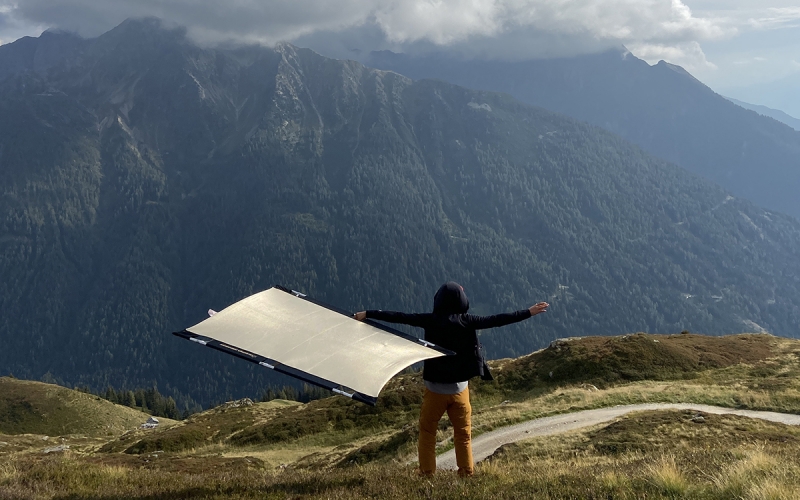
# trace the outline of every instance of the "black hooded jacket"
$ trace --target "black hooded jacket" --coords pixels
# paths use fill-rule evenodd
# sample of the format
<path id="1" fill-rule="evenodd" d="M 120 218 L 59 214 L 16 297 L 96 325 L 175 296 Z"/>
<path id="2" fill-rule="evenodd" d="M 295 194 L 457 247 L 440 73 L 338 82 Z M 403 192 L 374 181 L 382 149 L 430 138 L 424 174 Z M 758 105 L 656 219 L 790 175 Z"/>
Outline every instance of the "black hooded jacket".
<path id="1" fill-rule="evenodd" d="M 461 286 L 453 282 L 449 282 L 441 286 L 434 298 L 434 307 L 432 313 L 411 314 L 391 311 L 371 310 L 365 311 L 368 318 L 394 323 L 399 323 L 424 328 L 425 332 L 425 340 L 455 352 L 456 356 L 448 356 L 424 360 L 423 380 L 440 383 L 453 383 L 465 381 L 475 376 L 480 376 L 488 381 L 492 379 L 481 352 L 476 330 L 503 326 L 525 320 L 531 316 L 529 309 L 489 316 L 479 316 L 467 314 L 469 302 Z"/>

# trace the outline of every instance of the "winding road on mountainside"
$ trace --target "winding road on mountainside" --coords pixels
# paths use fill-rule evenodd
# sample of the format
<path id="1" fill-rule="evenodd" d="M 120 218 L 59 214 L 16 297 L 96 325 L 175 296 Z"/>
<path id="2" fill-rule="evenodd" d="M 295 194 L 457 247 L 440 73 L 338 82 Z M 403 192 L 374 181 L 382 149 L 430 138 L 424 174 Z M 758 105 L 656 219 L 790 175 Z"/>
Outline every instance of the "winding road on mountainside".
<path id="1" fill-rule="evenodd" d="M 472 440 L 473 458 L 476 463 L 491 455 L 502 445 L 534 437 L 558 434 L 611 421 L 631 412 L 655 410 L 688 410 L 712 414 L 729 414 L 765 420 L 790 425 L 800 425 L 800 415 L 764 411 L 742 410 L 699 404 L 667 403 L 653 403 L 618 406 L 587 410 L 535 419 L 481 434 Z M 437 469 L 457 469 L 454 449 L 437 456 Z"/>

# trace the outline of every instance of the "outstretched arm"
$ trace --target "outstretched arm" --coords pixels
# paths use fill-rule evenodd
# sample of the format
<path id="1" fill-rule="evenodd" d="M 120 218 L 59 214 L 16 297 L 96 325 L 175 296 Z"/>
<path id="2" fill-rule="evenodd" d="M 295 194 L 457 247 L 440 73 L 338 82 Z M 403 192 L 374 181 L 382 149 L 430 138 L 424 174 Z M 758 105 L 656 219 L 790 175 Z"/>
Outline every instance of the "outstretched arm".
<path id="1" fill-rule="evenodd" d="M 475 329 L 485 329 L 503 326 L 519 322 L 546 311 L 549 306 L 547 302 L 540 302 L 528 308 L 511 313 L 507 313 L 489 316 L 468 316 L 468 322 L 469 326 Z"/>
<path id="2" fill-rule="evenodd" d="M 369 310 L 355 313 L 354 318 L 360 321 L 363 321 L 368 318 L 393 323 L 405 324 L 418 327 L 425 327 L 430 314 L 412 314 L 393 311 Z"/>

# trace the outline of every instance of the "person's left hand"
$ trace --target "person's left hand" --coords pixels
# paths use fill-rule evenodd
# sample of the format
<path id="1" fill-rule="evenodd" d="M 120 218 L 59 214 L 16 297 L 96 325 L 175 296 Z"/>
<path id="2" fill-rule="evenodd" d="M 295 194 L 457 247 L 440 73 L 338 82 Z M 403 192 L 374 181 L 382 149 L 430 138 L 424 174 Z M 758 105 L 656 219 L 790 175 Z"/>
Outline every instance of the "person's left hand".
<path id="1" fill-rule="evenodd" d="M 366 319 L 366 311 L 360 311 L 362 312 L 358 312 L 353 315 L 354 318 L 359 321 L 362 321 Z"/>
<path id="2" fill-rule="evenodd" d="M 540 302 L 530 307 L 529 310 L 532 316 L 534 316 L 541 313 L 546 311 L 549 306 L 550 305 L 546 302 Z"/>

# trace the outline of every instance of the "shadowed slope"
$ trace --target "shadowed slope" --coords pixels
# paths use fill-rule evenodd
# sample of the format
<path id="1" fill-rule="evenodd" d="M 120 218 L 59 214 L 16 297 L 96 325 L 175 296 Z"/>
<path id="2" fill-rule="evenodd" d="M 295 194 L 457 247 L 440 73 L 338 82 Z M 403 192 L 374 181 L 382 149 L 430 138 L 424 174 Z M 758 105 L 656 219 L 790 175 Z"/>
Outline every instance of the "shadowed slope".
<path id="1" fill-rule="evenodd" d="M 0 434 L 41 434 L 53 436 L 79 434 L 95 437 L 103 437 L 119 434 L 136 428 L 148 419 L 149 415 L 137 410 L 109 402 L 99 397 L 51 384 L 0 377 Z M 159 419 L 168 425 L 172 422 L 168 419 Z"/>

